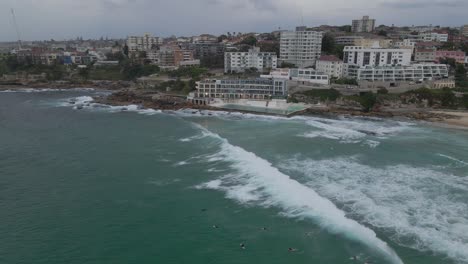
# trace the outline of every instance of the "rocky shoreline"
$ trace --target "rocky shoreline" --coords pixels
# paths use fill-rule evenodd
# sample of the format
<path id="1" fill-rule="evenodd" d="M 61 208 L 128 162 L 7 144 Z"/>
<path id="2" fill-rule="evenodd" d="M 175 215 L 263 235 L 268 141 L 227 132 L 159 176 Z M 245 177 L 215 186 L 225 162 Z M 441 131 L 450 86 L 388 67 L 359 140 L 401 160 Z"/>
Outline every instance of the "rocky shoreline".
<path id="1" fill-rule="evenodd" d="M 157 110 L 177 110 L 188 109 L 247 113 L 263 115 L 274 115 L 278 116 L 280 114 L 261 113 L 250 111 L 246 111 L 225 109 L 203 105 L 197 105 L 186 101 L 184 96 L 178 95 L 172 95 L 157 93 L 149 91 L 121 90 L 110 95 L 95 98 L 96 102 L 104 104 L 120 106 L 132 104 L 140 105 L 145 108 L 149 108 Z M 318 115 L 331 117 L 342 116 L 370 117 L 387 118 L 392 118 L 443 123 L 450 125 L 454 123 L 453 120 L 460 120 L 459 116 L 442 111 L 433 109 L 424 108 L 398 109 L 384 109 L 379 111 L 365 112 L 353 109 L 348 109 L 335 107 L 311 108 L 293 114 L 289 116 L 304 115 Z M 456 122 L 458 126 L 468 127 L 468 122 L 465 126 L 462 122 Z"/>
<path id="2" fill-rule="evenodd" d="M 120 81 L 88 81 L 90 82 L 76 83 L 66 82 L 36 83 L 32 83 L 20 84 L 22 83 L 14 84 L 0 84 L 0 91 L 11 90 L 34 89 L 54 89 L 61 90 L 85 88 L 89 88 L 105 90 L 111 90 L 113 91 L 128 88 L 132 86 L 132 82 Z"/>

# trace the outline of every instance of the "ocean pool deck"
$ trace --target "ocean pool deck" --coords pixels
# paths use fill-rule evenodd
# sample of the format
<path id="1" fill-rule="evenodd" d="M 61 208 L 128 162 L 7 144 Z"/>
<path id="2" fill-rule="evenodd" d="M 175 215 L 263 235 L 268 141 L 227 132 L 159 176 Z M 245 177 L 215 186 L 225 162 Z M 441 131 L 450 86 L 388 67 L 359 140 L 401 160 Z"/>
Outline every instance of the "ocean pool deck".
<path id="1" fill-rule="evenodd" d="M 281 108 L 271 107 L 263 107 L 255 106 L 240 104 L 232 104 L 227 103 L 229 104 L 216 105 L 215 107 L 228 110 L 236 110 L 250 112 L 265 114 L 281 115 L 288 116 L 305 110 L 309 107 L 305 105 L 294 104 L 291 104 L 286 107 Z"/>

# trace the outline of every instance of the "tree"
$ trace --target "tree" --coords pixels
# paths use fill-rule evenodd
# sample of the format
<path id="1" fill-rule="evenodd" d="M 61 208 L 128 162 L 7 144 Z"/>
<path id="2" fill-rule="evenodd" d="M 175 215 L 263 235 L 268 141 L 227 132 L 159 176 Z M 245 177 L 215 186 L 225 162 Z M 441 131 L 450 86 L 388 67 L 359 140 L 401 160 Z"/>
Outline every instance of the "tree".
<path id="1" fill-rule="evenodd" d="M 455 78 L 456 86 L 462 88 L 468 88 L 468 82 L 467 71 L 463 64 L 458 64 L 456 67 L 455 74 Z"/>
<path id="2" fill-rule="evenodd" d="M 282 62 L 279 68 L 296 68 L 296 65 L 292 63 L 284 62 Z"/>
<path id="3" fill-rule="evenodd" d="M 255 36 L 251 35 L 247 37 L 242 40 L 240 44 L 243 44 L 251 46 L 255 46 L 257 42 L 257 38 L 256 40 Z"/>
<path id="4" fill-rule="evenodd" d="M 381 31 L 378 31 L 378 35 L 381 36 L 385 36 L 385 38 L 388 34 L 387 31 L 383 30 L 379 30 Z"/>
<path id="5" fill-rule="evenodd" d="M 83 80 L 87 80 L 89 78 L 90 72 L 89 68 L 87 67 L 83 68 L 81 68 L 78 70 L 78 74 Z"/>
<path id="6" fill-rule="evenodd" d="M 442 106 L 447 107 L 453 107 L 455 104 L 457 99 L 455 95 L 451 90 L 452 89 L 445 87 L 447 88 L 443 88 L 440 96 L 441 104 Z"/>
<path id="7" fill-rule="evenodd" d="M 377 99 L 375 94 L 371 92 L 364 92 L 363 94 L 362 92 L 359 98 L 359 101 L 365 112 L 370 112 L 373 108 L 377 102 Z"/>
<path id="8" fill-rule="evenodd" d="M 123 46 L 123 51 L 124 55 L 128 57 L 129 53 L 129 48 L 127 44 L 125 44 L 124 48 Z"/>
<path id="9" fill-rule="evenodd" d="M 384 87 L 380 88 L 377 92 L 379 94 L 384 95 L 389 93 L 389 91 Z"/>
<path id="10" fill-rule="evenodd" d="M 327 33 L 323 36 L 322 41 L 322 52 L 324 52 L 328 54 L 334 54 L 335 50 L 335 38 L 330 34 Z"/>
<path id="11" fill-rule="evenodd" d="M 352 31 L 352 27 L 349 25 L 343 25 L 345 26 L 340 26 L 339 29 L 341 31 L 347 32 L 351 32 Z"/>

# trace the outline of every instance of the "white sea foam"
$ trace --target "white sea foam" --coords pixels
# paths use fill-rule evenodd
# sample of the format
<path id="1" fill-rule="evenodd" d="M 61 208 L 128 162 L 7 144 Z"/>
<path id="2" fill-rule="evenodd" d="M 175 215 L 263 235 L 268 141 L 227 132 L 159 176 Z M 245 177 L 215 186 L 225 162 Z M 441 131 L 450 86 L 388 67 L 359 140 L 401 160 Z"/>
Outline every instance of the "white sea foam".
<path id="1" fill-rule="evenodd" d="M 149 109 L 145 109 L 138 105 L 111 106 L 109 105 L 94 103 L 94 99 L 90 96 L 80 96 L 78 97 L 64 99 L 59 102 L 58 106 L 63 107 L 73 107 L 73 109 L 78 110 L 84 109 L 88 110 L 92 110 L 103 111 L 112 113 L 123 112 L 135 112 L 139 114 L 146 115 L 154 115 L 163 112 L 160 110 Z"/>
<path id="2" fill-rule="evenodd" d="M 403 263 L 393 250 L 384 242 L 377 237 L 374 231 L 345 216 L 345 212 L 338 209 L 331 201 L 320 196 L 315 191 L 284 174 L 267 161 L 239 147 L 230 144 L 227 140 L 202 128 L 206 134 L 220 141 L 220 151 L 218 155 L 231 164 L 236 173 L 227 175 L 218 180 L 209 182 L 197 187 L 221 190 L 226 192 L 226 196 L 241 203 L 251 203 L 268 207 L 272 206 L 280 208 L 283 214 L 289 217 L 312 219 L 318 224 L 330 232 L 343 235 L 348 238 L 362 243 L 374 249 L 393 263 Z"/>
<path id="3" fill-rule="evenodd" d="M 32 93 L 51 92 L 57 92 L 76 91 L 84 91 L 84 92 L 88 91 L 93 91 L 96 89 L 92 88 L 80 88 L 62 89 L 42 88 L 37 89 L 35 88 L 19 88 L 21 89 L 16 89 L 10 90 L 12 89 L 6 90 L 4 90 L 0 91 L 0 93 Z"/>
<path id="4" fill-rule="evenodd" d="M 460 177 L 424 168 L 417 168 L 403 165 L 380 168 L 375 168 L 360 164 L 353 159 L 313 160 L 296 160 L 286 161 L 281 167 L 288 171 L 304 174 L 308 186 L 315 189 L 319 194 L 335 202 L 352 217 L 389 233 L 390 238 L 396 243 L 422 251 L 431 251 L 438 254 L 445 255 L 459 263 L 468 263 L 468 206 L 466 202 L 468 194 L 468 178 Z"/>
<path id="5" fill-rule="evenodd" d="M 377 118 L 372 119 L 352 118 L 348 118 L 342 117 L 338 119 L 331 119 L 316 117 L 307 117 L 305 120 L 306 124 L 315 128 L 315 129 L 299 136 L 309 138 L 316 138 L 318 137 L 336 140 L 342 143 L 363 143 L 372 148 L 376 147 L 381 143 L 376 139 L 384 139 L 391 135 L 395 135 L 406 130 L 415 129 L 412 123 L 386 120 L 385 121 Z M 365 140 L 369 137 L 373 137 L 373 141 Z"/>

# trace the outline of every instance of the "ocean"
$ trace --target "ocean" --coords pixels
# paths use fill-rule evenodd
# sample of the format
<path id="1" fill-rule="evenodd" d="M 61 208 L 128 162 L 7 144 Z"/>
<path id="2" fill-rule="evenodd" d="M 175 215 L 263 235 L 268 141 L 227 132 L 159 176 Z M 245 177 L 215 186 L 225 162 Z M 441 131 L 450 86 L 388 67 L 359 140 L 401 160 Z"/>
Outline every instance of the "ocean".
<path id="1" fill-rule="evenodd" d="M 197 263 L 229 264 L 240 263 L 393 263 L 433 264 L 446 263 L 468 263 L 468 131 L 431 126 L 427 123 L 375 118 L 299 116 L 291 118 L 236 113 L 187 110 L 165 112 L 141 109 L 137 106 L 111 107 L 93 103 L 91 97 L 104 92 L 88 90 L 58 91 L 29 89 L 18 92 L 0 92 L 0 264 L 36 263 L 50 264 Z"/>

